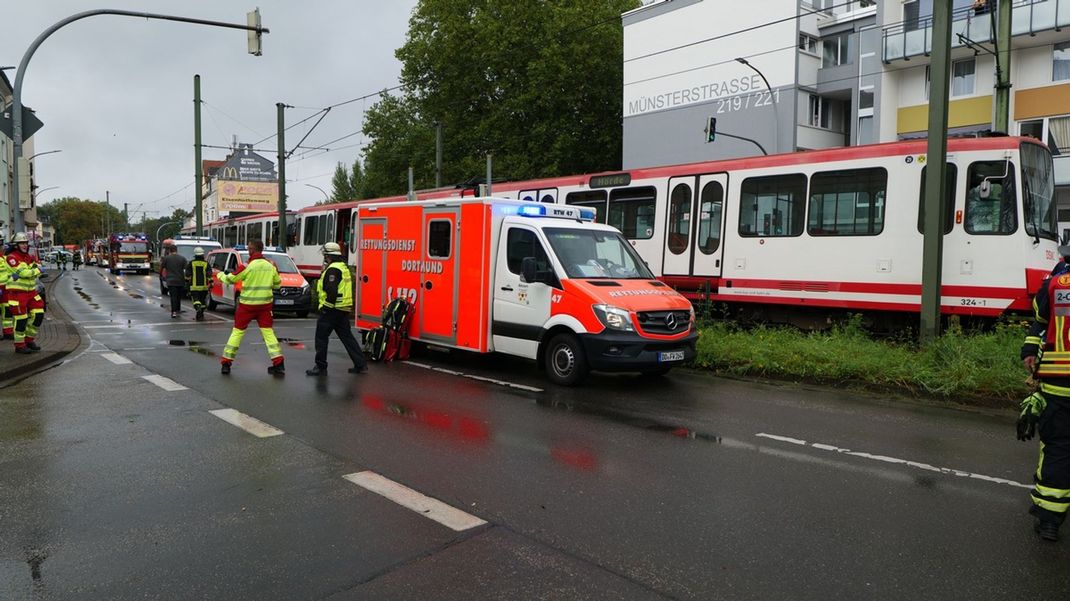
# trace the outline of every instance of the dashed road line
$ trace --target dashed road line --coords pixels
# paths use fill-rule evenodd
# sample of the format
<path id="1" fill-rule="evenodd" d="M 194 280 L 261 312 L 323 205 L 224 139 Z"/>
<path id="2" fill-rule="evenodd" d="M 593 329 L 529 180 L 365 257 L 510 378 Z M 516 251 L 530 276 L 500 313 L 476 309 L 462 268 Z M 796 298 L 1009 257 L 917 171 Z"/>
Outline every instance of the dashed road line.
<path id="1" fill-rule="evenodd" d="M 405 507 L 458 532 L 484 525 L 485 521 L 389 479 L 372 471 L 361 472 L 344 475 L 343 478 L 353 483 Z"/>
<path id="2" fill-rule="evenodd" d="M 980 480 L 993 483 L 1032 490 L 1033 486 L 1006 479 L 969 472 L 964 470 L 935 466 L 921 462 L 852 450 L 822 443 L 812 443 L 796 438 L 765 433 L 757 433 L 757 437 L 778 441 L 800 446 L 805 446 L 824 451 L 837 453 L 886 463 L 903 465 L 917 469 L 959 477 Z"/>
<path id="3" fill-rule="evenodd" d="M 472 374 L 467 374 L 462 372 L 411 361 L 404 361 L 404 364 L 442 373 L 490 383 L 511 388 L 533 392 L 542 392 L 545 390 L 535 387 Z"/>
<path id="4" fill-rule="evenodd" d="M 99 355 L 112 363 L 116 365 L 122 365 L 131 364 L 132 361 L 123 356 L 113 352 L 106 352 Z"/>
<path id="5" fill-rule="evenodd" d="M 210 410 L 210 413 L 223 420 L 260 438 L 272 437 L 284 434 L 282 430 L 278 429 L 255 418 L 233 409 Z"/>
<path id="6" fill-rule="evenodd" d="M 142 376 L 143 379 L 154 384 L 162 389 L 166 391 L 173 391 L 188 390 L 188 388 L 164 376 L 154 374 L 150 375 Z"/>

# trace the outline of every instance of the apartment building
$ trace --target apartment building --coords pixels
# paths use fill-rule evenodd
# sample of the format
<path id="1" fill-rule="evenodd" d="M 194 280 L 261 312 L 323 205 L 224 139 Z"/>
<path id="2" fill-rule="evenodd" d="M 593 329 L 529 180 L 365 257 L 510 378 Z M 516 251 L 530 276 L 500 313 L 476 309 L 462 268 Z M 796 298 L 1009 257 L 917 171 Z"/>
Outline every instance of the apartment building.
<path id="1" fill-rule="evenodd" d="M 0 132 L 0 239 L 6 241 L 11 239 L 10 225 L 13 220 L 11 195 L 14 189 L 13 172 L 13 143 L 8 137 Z M 0 70 L 0 111 L 12 102 L 12 85 L 4 72 Z"/>

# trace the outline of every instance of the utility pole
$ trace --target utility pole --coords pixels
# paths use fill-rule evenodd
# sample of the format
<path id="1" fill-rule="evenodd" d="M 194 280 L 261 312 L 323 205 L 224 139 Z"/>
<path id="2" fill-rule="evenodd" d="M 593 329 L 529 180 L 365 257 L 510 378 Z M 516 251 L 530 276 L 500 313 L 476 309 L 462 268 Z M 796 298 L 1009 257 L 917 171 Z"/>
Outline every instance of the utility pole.
<path id="1" fill-rule="evenodd" d="M 442 122 L 435 122 L 436 132 L 436 166 L 435 187 L 437 188 L 441 187 L 442 157 L 443 153 L 442 152 Z"/>
<path id="2" fill-rule="evenodd" d="M 112 232 L 112 224 L 111 215 L 110 208 L 111 210 L 110 199 L 110 191 L 106 191 L 106 205 L 105 209 L 107 217 L 108 231 L 109 237 Z"/>
<path id="3" fill-rule="evenodd" d="M 951 26 L 951 2 L 933 2 L 933 18 L 929 111 L 928 118 L 928 143 L 924 197 L 924 228 L 922 290 L 920 324 L 921 343 L 927 344 L 936 340 L 940 333 L 942 270 L 943 222 L 945 217 L 947 168 L 946 168 Z"/>
<path id="4" fill-rule="evenodd" d="M 195 142 L 194 146 L 195 154 L 195 210 L 196 236 L 201 237 L 203 233 L 203 186 L 201 134 L 201 111 L 200 78 L 199 74 L 195 74 L 194 79 L 194 134 Z"/>
<path id="5" fill-rule="evenodd" d="M 995 99 L 995 112 L 993 126 L 993 131 L 1004 133 L 1009 133 L 1009 123 L 1011 76 L 1011 63 L 1010 59 L 1012 30 L 1012 0 L 998 0 L 996 43 L 996 73 L 997 77 Z"/>
<path id="6" fill-rule="evenodd" d="M 278 175 L 278 210 L 279 234 L 277 244 L 283 252 L 286 248 L 286 241 L 288 233 L 286 219 L 286 190 L 285 167 L 285 137 L 284 112 L 286 105 L 279 101 L 276 105 L 277 109 Z"/>

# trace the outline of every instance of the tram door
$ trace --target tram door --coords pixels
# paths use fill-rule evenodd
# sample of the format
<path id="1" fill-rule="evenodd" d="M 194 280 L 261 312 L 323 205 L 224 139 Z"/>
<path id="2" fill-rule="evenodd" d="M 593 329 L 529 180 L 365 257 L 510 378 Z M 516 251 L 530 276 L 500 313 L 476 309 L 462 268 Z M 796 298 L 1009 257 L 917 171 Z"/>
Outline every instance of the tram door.
<path id="1" fill-rule="evenodd" d="M 722 271 L 723 248 L 721 242 L 724 229 L 723 217 L 727 174 L 720 173 L 697 176 L 674 177 L 669 180 L 666 222 L 666 234 L 662 272 L 665 276 L 686 276 L 719 277 Z"/>

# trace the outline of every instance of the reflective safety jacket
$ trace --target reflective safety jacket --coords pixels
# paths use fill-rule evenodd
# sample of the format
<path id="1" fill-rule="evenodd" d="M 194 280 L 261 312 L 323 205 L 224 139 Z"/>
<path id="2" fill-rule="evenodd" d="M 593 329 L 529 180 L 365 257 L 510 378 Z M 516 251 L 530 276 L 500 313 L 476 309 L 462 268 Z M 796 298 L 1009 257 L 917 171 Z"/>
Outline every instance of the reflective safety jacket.
<path id="1" fill-rule="evenodd" d="M 1026 338 L 1021 354 L 1023 358 L 1033 355 L 1039 355 L 1035 375 L 1041 382 L 1041 390 L 1064 395 L 1070 388 L 1070 272 L 1057 268 L 1041 287 L 1034 299 L 1034 314 L 1035 321 Z"/>
<path id="2" fill-rule="evenodd" d="M 203 259 L 194 258 L 187 265 L 185 272 L 186 279 L 189 281 L 189 287 L 190 291 L 203 291 L 208 290 L 210 282 L 209 277 L 208 263 Z"/>
<path id="3" fill-rule="evenodd" d="M 273 291 L 281 288 L 281 278 L 274 264 L 263 258 L 262 254 L 250 254 L 250 261 L 243 267 L 231 274 L 219 273 L 218 280 L 225 284 L 234 284 L 242 281 L 242 286 L 239 298 L 240 304 L 253 305 L 272 304 L 274 296 Z"/>
<path id="4" fill-rule="evenodd" d="M 353 289 L 351 276 L 348 266 L 343 262 L 338 261 L 330 264 L 317 281 L 317 287 L 319 308 L 331 308 L 344 311 L 353 308 Z"/>
<path id="5" fill-rule="evenodd" d="M 36 261 L 31 255 L 22 253 L 17 248 L 5 256 L 9 278 L 6 288 L 10 290 L 35 291 L 37 278 L 41 275 L 41 271 Z M 16 274 L 19 279 L 14 279 Z"/>
<path id="6" fill-rule="evenodd" d="M 4 290 L 10 279 L 10 270 L 6 260 L 3 248 L 0 248 L 0 290 Z"/>

